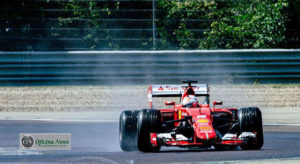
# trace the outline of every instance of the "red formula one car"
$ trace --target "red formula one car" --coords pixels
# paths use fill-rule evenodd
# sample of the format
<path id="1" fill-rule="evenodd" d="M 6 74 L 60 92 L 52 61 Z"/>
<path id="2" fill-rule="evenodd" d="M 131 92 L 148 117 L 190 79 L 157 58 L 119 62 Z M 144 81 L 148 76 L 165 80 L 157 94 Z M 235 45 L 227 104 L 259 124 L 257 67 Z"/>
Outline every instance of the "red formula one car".
<path id="1" fill-rule="evenodd" d="M 206 148 L 214 147 L 217 149 L 231 149 L 239 146 L 243 149 L 251 150 L 256 149 L 260 149 L 263 145 L 263 132 L 261 111 L 256 107 L 251 107 L 238 109 L 234 108 L 215 108 L 216 105 L 222 105 L 222 102 L 216 101 L 213 102 L 212 109 L 209 104 L 209 87 L 205 84 L 194 84 L 198 81 L 183 81 L 184 85 L 157 85 L 149 86 L 148 91 L 148 96 L 150 109 L 134 111 L 123 111 L 120 117 L 119 136 L 121 149 L 124 151 L 139 150 L 143 152 L 155 152 L 160 150 L 161 146 L 193 147 Z M 174 101 L 170 102 L 165 102 L 165 105 L 172 107 L 165 109 L 154 109 L 152 102 L 152 97 L 180 97 L 181 104 L 176 105 Z M 202 98 L 204 103 L 199 103 L 198 98 Z"/>

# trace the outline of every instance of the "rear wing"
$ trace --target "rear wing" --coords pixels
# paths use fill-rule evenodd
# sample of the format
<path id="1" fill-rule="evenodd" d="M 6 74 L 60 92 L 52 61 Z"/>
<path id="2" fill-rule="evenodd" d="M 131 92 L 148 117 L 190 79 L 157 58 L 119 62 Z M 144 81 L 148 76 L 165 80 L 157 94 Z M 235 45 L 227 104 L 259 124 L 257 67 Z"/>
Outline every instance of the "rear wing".
<path id="1" fill-rule="evenodd" d="M 148 88 L 148 99 L 150 106 L 151 109 L 152 107 L 152 97 L 181 97 L 185 90 L 188 85 L 150 85 Z M 192 86 L 196 96 L 205 96 L 209 95 L 209 86 L 206 84 L 193 84 Z"/>

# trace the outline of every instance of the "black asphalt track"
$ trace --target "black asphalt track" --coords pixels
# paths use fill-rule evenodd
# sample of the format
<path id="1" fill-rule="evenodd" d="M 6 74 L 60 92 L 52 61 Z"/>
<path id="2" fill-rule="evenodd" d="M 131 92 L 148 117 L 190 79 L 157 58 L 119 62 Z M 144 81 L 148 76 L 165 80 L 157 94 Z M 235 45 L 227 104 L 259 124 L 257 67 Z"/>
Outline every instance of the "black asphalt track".
<path id="1" fill-rule="evenodd" d="M 300 157 L 300 127 L 286 126 L 264 126 L 265 143 L 262 150 L 246 151 L 238 149 L 229 151 L 217 151 L 213 149 L 203 149 L 191 150 L 183 148 L 164 148 L 158 153 L 125 152 L 122 152 L 119 146 L 118 133 L 118 122 L 87 122 L 83 121 L 79 122 L 73 121 L 6 121 L 4 120 L 0 122 L 0 162 L 21 162 L 30 163 L 34 162 L 65 163 L 149 163 L 170 163 L 193 162 L 218 161 L 245 160 L 271 159 L 276 158 L 281 158 Z M 31 151 L 19 149 L 19 133 L 71 133 L 72 139 L 71 150 L 49 151 Z"/>

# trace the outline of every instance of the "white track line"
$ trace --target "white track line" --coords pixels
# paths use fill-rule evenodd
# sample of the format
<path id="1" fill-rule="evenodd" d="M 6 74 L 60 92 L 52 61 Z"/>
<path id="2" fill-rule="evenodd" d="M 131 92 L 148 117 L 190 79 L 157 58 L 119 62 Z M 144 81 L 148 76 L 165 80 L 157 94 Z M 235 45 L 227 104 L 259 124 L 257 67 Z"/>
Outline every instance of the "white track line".
<path id="1" fill-rule="evenodd" d="M 119 122 L 119 120 L 87 120 L 79 119 L 67 120 L 51 119 L 11 119 L 7 121 L 38 121 L 53 122 L 110 122 L 112 123 Z M 6 120 L 1 120 L 4 121 Z"/>
<path id="2" fill-rule="evenodd" d="M 300 124 L 279 124 L 276 123 L 272 124 L 264 124 L 264 126 L 300 126 Z"/>
<path id="3" fill-rule="evenodd" d="M 198 162 L 185 162 L 179 164 L 283 164 L 281 163 L 295 164 L 293 163 L 298 164 L 300 162 L 300 158 L 298 157 L 292 157 L 290 158 L 272 158 L 268 159 L 246 160 L 239 160 L 221 161 L 216 161 Z M 176 164 L 178 163 L 174 163 L 172 164 Z"/>
<path id="4" fill-rule="evenodd" d="M 11 120 L 18 121 L 40 121 L 57 122 L 110 122 L 115 123 L 120 121 L 118 120 L 101 120 L 93 119 L 89 120 L 81 119 L 69 119 L 65 120 L 55 119 L 13 119 Z M 300 126 L 300 124 L 285 124 L 279 123 L 281 124 L 277 123 L 267 123 L 269 124 L 264 124 L 264 126 Z"/>

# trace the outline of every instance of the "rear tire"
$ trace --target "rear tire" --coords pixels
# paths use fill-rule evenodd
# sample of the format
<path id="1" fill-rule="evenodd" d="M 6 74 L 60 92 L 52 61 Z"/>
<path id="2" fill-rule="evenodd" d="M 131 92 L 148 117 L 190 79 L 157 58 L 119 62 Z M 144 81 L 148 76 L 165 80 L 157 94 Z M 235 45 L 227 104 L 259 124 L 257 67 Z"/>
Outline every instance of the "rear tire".
<path id="1" fill-rule="evenodd" d="M 256 132 L 256 139 L 250 138 L 244 143 L 240 146 L 242 149 L 247 150 L 257 150 L 262 148 L 264 142 L 263 135 L 262 116 L 261 111 L 256 107 L 249 107 L 247 108 L 243 108 L 239 109 L 238 113 L 238 117 L 240 126 L 240 132 Z"/>
<path id="2" fill-rule="evenodd" d="M 150 110 L 143 110 L 139 113 L 138 117 L 137 130 L 138 135 L 137 140 L 137 146 L 140 151 L 145 152 L 155 152 L 159 151 L 161 146 L 160 145 L 154 146 L 152 145 L 150 135 L 151 132 L 158 132 L 161 125 L 161 115 L 160 111 L 152 109 Z"/>
<path id="3" fill-rule="evenodd" d="M 139 111 L 123 111 L 120 116 L 119 125 L 119 136 L 120 146 L 123 151 L 133 151 L 137 150 L 137 143 L 136 145 L 137 137 L 137 116 Z"/>

